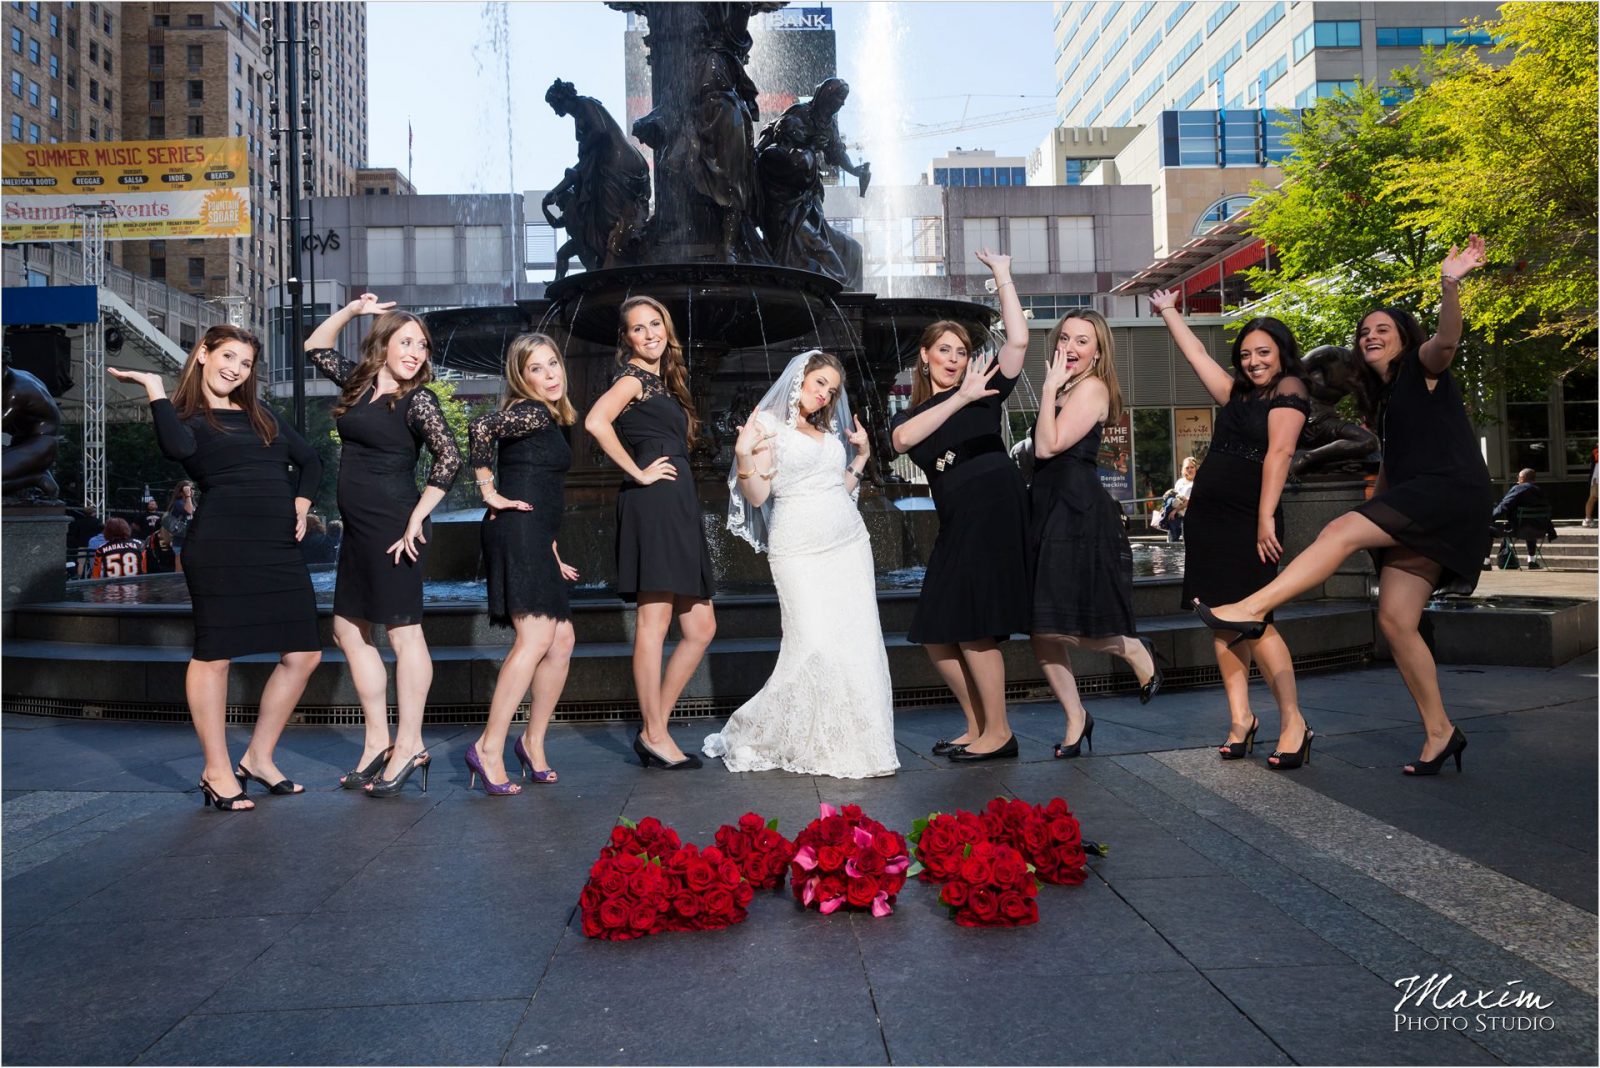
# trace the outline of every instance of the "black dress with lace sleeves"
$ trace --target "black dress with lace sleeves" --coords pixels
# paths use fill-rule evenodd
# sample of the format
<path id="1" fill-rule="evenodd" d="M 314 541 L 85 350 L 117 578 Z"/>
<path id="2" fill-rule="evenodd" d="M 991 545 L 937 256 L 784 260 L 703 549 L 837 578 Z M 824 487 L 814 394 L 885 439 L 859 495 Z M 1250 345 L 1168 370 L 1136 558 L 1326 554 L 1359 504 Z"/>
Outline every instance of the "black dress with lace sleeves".
<path id="1" fill-rule="evenodd" d="M 462 465 L 460 450 L 448 425 L 437 397 L 426 388 L 418 388 L 410 395 L 411 403 L 407 411 L 407 425 L 411 432 L 423 441 L 433 458 L 426 485 L 446 491 L 450 489 Z"/>
<path id="2" fill-rule="evenodd" d="M 415 470 L 425 442 L 435 461 L 427 484 L 448 489 L 462 462 L 435 396 L 421 386 L 396 399 L 392 394 L 375 398 L 371 385 L 335 422 L 342 444 L 337 502 L 346 528 L 340 548 L 334 603 L 335 614 L 392 627 L 421 623 L 423 614 L 423 575 L 427 544 L 419 544 L 416 562 L 402 553 L 397 565 L 388 547 L 401 539 L 420 496 Z M 349 370 L 348 363 L 312 353 L 319 368 L 337 383 Z M 431 523 L 424 521 L 424 537 L 431 538 Z"/>
<path id="3" fill-rule="evenodd" d="M 320 373 L 338 386 L 343 387 L 349 377 L 358 366 L 356 362 L 346 359 L 335 349 L 316 349 L 307 351 L 306 357 Z"/>
<path id="4" fill-rule="evenodd" d="M 505 498 L 530 504 L 531 510 L 487 510 L 482 525 L 482 544 L 487 580 L 487 600 L 491 622 L 507 627 L 520 614 L 563 620 L 571 619 L 567 584 L 560 572 L 554 545 L 561 524 L 565 478 L 571 463 L 571 452 L 563 429 L 555 423 L 544 403 L 523 400 L 502 411 L 491 412 L 474 420 L 469 429 L 472 467 L 489 467 L 498 450 L 497 492 Z"/>
<path id="5" fill-rule="evenodd" d="M 1277 563 L 1262 561 L 1257 546 L 1257 528 L 1264 462 L 1267 454 L 1269 417 L 1274 410 L 1287 409 L 1308 417 L 1311 407 L 1302 381 L 1285 376 L 1267 397 L 1253 393 L 1233 397 L 1219 414 L 1210 446 L 1195 478 L 1184 523 L 1185 558 L 1182 603 L 1187 607 L 1195 598 L 1211 606 L 1235 602 L 1270 583 L 1277 573 Z M 1285 533 L 1281 501 L 1273 516 L 1275 535 L 1281 545 Z"/>

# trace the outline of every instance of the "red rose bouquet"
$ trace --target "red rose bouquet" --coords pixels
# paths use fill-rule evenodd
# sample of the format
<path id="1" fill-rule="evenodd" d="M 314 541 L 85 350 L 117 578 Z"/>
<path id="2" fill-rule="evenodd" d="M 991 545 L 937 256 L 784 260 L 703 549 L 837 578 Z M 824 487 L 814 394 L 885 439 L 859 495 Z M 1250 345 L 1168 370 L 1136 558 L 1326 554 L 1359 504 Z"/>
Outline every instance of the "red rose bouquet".
<path id="1" fill-rule="evenodd" d="M 960 925 L 970 927 L 1012 927 L 1035 924 L 1038 920 L 1037 892 L 1038 884 L 1032 868 L 1012 846 L 985 841 L 966 847 L 957 871 L 945 881 L 940 894 L 940 901 L 948 907 L 954 920 Z"/>
<path id="2" fill-rule="evenodd" d="M 722 853 L 736 864 L 753 890 L 764 890 L 780 886 L 796 851 L 796 845 L 778 833 L 776 820 L 765 821 L 758 813 L 747 813 L 734 825 L 723 825 L 715 832 L 715 840 Z"/>
<path id="3" fill-rule="evenodd" d="M 914 844 L 916 865 L 907 873 L 916 875 L 925 881 L 944 882 L 958 870 L 966 847 L 987 840 L 983 825 L 977 814 L 958 809 L 954 814 L 936 813 L 915 822 L 909 840 Z"/>
<path id="4" fill-rule="evenodd" d="M 819 817 L 806 826 L 795 839 L 796 851 L 790 867 L 793 891 L 798 901 L 827 915 L 841 908 L 863 911 L 869 909 L 875 917 L 890 915 L 898 892 L 904 885 L 911 862 L 905 837 L 864 815 L 859 806 L 849 804 L 838 809 L 823 803 Z"/>
<path id="5" fill-rule="evenodd" d="M 617 826 L 613 828 L 607 845 L 601 849 L 600 855 L 602 859 L 619 855 L 641 855 L 658 858 L 668 855 L 680 847 L 681 843 L 677 832 L 654 817 L 646 817 L 637 823 L 621 817 Z"/>
<path id="6" fill-rule="evenodd" d="M 715 846 L 703 850 L 691 843 L 680 847 L 663 861 L 670 902 L 663 929 L 679 931 L 720 929 L 745 920 L 754 891 L 735 862 L 729 859 Z"/>
<path id="7" fill-rule="evenodd" d="M 1063 798 L 1057 797 L 1041 807 L 1024 801 L 996 798 L 989 803 L 980 817 L 987 839 L 1008 845 L 1020 852 L 1024 859 L 1035 868 L 1039 879 L 1046 883 L 1066 885 L 1080 885 L 1086 877 L 1086 856 L 1089 848 L 1104 856 L 1104 848 L 1083 842 L 1080 825 Z"/>
<path id="8" fill-rule="evenodd" d="M 669 900 L 669 883 L 660 861 L 633 854 L 623 853 L 610 856 L 602 855 L 591 868 L 589 880 L 580 895 L 581 926 L 587 937 L 611 940 L 628 940 L 664 930 Z"/>

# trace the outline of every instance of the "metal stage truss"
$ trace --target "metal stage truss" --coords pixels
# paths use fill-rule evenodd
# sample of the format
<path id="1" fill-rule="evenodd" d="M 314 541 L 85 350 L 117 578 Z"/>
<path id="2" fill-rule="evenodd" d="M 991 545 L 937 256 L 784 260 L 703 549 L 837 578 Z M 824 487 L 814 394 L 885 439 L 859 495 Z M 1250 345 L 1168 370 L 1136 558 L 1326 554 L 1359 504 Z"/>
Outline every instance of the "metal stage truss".
<path id="1" fill-rule="evenodd" d="M 85 325 L 83 352 L 83 503 L 85 508 L 93 508 L 96 515 L 106 515 L 106 364 L 104 316 L 97 311 L 94 321 Z M 105 219 L 115 216 L 115 209 L 108 204 L 74 205 L 74 211 L 80 221 L 80 246 L 84 285 L 94 287 L 96 294 L 105 283 Z"/>

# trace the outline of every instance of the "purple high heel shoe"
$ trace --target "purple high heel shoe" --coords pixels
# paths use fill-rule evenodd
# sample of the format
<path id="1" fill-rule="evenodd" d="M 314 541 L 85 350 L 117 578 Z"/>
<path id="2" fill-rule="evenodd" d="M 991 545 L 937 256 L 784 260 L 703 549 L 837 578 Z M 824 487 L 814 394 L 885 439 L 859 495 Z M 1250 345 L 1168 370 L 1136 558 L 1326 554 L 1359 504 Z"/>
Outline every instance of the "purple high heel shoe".
<path id="1" fill-rule="evenodd" d="M 521 786 L 508 781 L 498 784 L 491 782 L 477 752 L 475 743 L 469 745 L 464 754 L 464 761 L 469 770 L 469 790 L 474 789 L 477 781 L 481 779 L 486 796 L 506 796 L 521 793 Z"/>
<path id="2" fill-rule="evenodd" d="M 547 769 L 542 771 L 535 769 L 534 763 L 528 754 L 520 736 L 514 744 L 514 753 L 522 768 L 522 773 L 524 780 L 531 775 L 534 782 L 542 784 L 550 784 L 556 782 L 558 777 L 555 769 Z"/>

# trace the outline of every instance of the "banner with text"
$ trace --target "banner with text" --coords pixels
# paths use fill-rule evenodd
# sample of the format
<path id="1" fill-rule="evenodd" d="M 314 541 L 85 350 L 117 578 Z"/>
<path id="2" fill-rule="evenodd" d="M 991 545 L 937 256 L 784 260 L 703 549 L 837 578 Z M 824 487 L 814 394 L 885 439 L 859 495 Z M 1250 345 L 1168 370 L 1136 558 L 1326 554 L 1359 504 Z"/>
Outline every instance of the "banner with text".
<path id="1" fill-rule="evenodd" d="M 1097 461 L 1098 474 L 1102 486 L 1115 500 L 1122 502 L 1133 497 L 1133 476 L 1132 429 L 1131 410 L 1124 409 L 1118 421 L 1104 426 Z"/>
<path id="2" fill-rule="evenodd" d="M 248 193 L 248 160 L 244 137 L 168 141 L 83 143 L 46 145 L 12 144 L 4 145 L 3 182 L 3 241 L 41 242 L 78 240 L 80 232 L 77 209 L 84 205 L 108 205 L 116 214 L 106 221 L 106 240 L 244 236 L 252 233 Z"/>
<path id="3" fill-rule="evenodd" d="M 1211 407 L 1199 408 L 1176 408 L 1173 413 L 1174 435 L 1174 475 L 1181 473 L 1182 462 L 1190 456 L 1202 460 L 1213 434 L 1213 413 Z"/>

